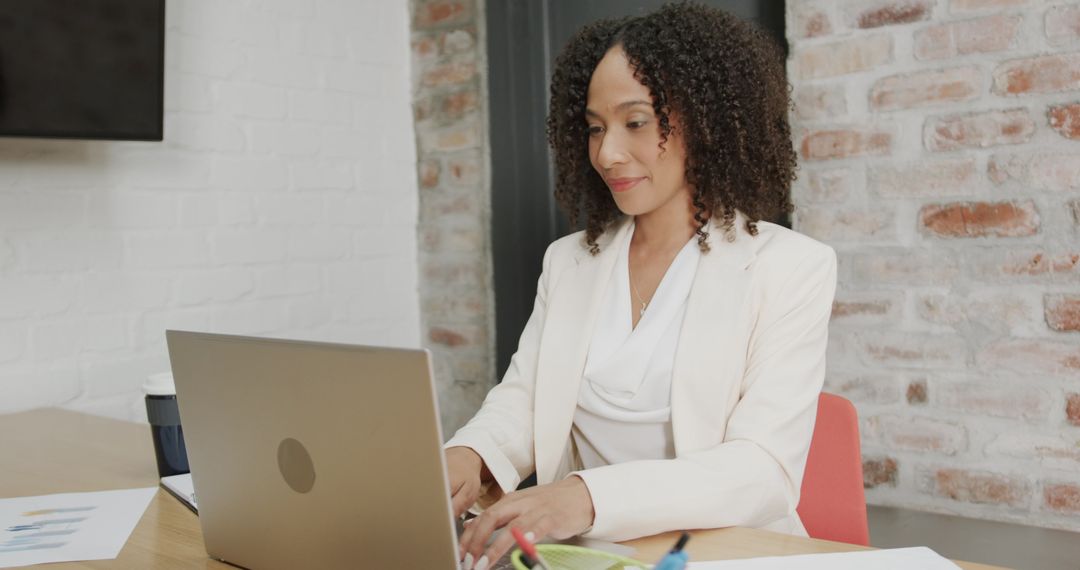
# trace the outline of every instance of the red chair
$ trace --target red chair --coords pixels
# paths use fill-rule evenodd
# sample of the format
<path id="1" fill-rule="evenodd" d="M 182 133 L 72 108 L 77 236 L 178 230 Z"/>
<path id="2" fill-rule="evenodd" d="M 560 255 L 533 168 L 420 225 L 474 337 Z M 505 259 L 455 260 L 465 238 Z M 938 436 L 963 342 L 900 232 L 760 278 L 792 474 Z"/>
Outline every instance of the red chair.
<path id="1" fill-rule="evenodd" d="M 801 488 L 801 498 L 797 511 L 807 531 L 812 538 L 869 546 L 867 515 L 864 491 L 857 412 L 847 399 L 823 392 L 819 397 L 817 417 Z"/>

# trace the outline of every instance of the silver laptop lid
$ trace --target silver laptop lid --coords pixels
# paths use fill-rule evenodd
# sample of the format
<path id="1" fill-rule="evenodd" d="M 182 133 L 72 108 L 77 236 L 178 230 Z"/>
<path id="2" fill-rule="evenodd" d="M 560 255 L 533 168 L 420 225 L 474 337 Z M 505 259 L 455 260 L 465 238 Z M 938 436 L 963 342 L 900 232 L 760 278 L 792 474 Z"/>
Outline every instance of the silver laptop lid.
<path id="1" fill-rule="evenodd" d="M 393 568 L 456 569 L 456 543 L 446 479 L 440 425 L 428 351 L 277 340 L 167 330 L 166 335 L 206 549 L 211 557 L 256 570 L 308 568 Z"/>

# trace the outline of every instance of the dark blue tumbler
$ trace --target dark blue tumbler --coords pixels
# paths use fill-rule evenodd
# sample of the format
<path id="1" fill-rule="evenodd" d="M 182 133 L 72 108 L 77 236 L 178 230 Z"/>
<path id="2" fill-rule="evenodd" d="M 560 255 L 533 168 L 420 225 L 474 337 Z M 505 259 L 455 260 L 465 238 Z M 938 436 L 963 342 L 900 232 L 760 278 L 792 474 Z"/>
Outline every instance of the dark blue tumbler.
<path id="1" fill-rule="evenodd" d="M 151 375 L 144 385 L 148 420 L 150 424 L 158 470 L 160 477 L 187 473 L 190 471 L 186 454 L 186 450 L 176 397 L 172 374 L 167 372 Z"/>

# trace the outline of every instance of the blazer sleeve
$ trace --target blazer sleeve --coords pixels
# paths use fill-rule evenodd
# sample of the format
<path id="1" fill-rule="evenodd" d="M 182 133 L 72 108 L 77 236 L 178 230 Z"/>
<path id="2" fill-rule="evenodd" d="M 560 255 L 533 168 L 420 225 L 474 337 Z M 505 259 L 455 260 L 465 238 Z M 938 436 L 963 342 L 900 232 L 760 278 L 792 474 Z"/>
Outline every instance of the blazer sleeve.
<path id="1" fill-rule="evenodd" d="M 728 417 L 724 441 L 712 448 L 682 455 L 674 459 L 626 462 L 572 473 L 585 481 L 594 502 L 595 521 L 587 536 L 617 541 L 679 529 L 763 526 L 792 514 L 798 505 L 803 472 L 815 422 L 818 397 L 824 381 L 828 326 L 836 284 L 836 258 L 833 249 L 824 247 L 805 258 L 788 276 L 776 294 L 764 299 L 755 332 L 751 336 L 739 400 Z"/>
<path id="2" fill-rule="evenodd" d="M 457 431 L 444 447 L 469 447 L 480 456 L 493 476 L 495 484 L 487 487 L 478 501 L 479 505 L 488 506 L 504 494 L 514 491 L 522 480 L 535 471 L 535 459 L 533 446 L 534 392 L 538 353 L 545 319 L 554 243 L 545 251 L 542 273 L 538 281 L 534 307 L 520 337 L 517 349 L 501 382 L 488 393 L 480 409 L 468 423 Z"/>

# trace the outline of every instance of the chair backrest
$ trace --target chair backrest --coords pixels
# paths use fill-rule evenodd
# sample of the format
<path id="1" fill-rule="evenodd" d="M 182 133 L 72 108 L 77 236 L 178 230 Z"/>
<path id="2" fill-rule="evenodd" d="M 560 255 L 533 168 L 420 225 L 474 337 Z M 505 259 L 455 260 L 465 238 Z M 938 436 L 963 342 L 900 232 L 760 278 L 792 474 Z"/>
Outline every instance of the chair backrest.
<path id="1" fill-rule="evenodd" d="M 857 414 L 851 402 L 839 396 L 823 393 L 819 397 L 817 417 L 801 488 L 801 498 L 797 511 L 810 537 L 868 546 L 869 540 Z"/>

